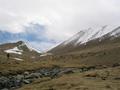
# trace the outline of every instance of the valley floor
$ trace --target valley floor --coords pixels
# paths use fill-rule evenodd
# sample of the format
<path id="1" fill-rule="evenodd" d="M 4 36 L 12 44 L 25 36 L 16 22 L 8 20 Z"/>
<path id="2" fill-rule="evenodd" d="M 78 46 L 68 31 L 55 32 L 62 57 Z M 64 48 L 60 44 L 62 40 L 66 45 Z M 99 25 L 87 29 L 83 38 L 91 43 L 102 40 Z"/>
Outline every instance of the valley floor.
<path id="1" fill-rule="evenodd" d="M 82 52 L 77 52 L 71 53 L 67 55 L 60 55 L 52 56 L 40 57 L 36 59 L 33 60 L 25 57 L 23 60 L 24 61 L 20 61 L 14 60 L 11 56 L 9 60 L 7 60 L 6 56 L 1 54 L 0 57 L 0 90 L 16 90 L 14 89 L 23 90 L 120 90 L 120 49 L 119 44 L 112 44 L 107 50 L 108 45 L 104 48 L 99 48 L 99 47 L 87 50 L 81 53 Z"/>

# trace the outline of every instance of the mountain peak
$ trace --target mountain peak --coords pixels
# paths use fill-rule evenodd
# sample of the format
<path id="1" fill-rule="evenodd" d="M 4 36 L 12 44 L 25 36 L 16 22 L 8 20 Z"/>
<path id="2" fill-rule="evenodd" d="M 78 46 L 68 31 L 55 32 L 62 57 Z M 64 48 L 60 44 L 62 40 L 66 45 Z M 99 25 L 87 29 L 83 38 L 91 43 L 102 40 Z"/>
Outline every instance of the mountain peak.
<path id="1" fill-rule="evenodd" d="M 36 53 L 40 53 L 33 48 L 27 43 L 23 41 L 17 41 L 19 42 L 9 43 L 3 44 L 0 46 L 1 50 L 7 53 L 10 53 L 17 54 L 21 55 L 25 53 L 31 53 L 35 52 Z"/>
<path id="2" fill-rule="evenodd" d="M 19 41 L 16 43 L 18 48 L 20 49 L 24 49 L 24 51 L 36 51 L 37 52 L 32 46 L 31 48 L 31 44 L 30 46 L 28 42 L 20 41 Z"/>
<path id="3" fill-rule="evenodd" d="M 23 41 L 22 41 L 15 42 L 18 44 L 22 44 L 26 42 Z"/>

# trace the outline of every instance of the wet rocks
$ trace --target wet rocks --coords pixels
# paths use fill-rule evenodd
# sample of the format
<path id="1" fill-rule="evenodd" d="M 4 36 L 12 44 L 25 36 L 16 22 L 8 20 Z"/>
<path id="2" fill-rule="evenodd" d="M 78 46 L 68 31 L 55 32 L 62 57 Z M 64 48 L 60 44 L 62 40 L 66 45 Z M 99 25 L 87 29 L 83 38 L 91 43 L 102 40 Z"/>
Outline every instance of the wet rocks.
<path id="1" fill-rule="evenodd" d="M 28 79 L 26 79 L 22 81 L 26 84 L 30 84 L 32 82 Z"/>
<path id="2" fill-rule="evenodd" d="M 9 79 L 3 76 L 0 78 L 0 89 L 2 89 L 9 86 Z"/>
<path id="3" fill-rule="evenodd" d="M 23 80 L 24 79 L 24 75 L 19 75 L 19 73 L 16 77 L 17 80 Z"/>
<path id="4" fill-rule="evenodd" d="M 25 79 L 30 79 L 39 78 L 43 75 L 40 73 L 30 73 L 32 74 L 25 75 Z"/>
<path id="5" fill-rule="evenodd" d="M 88 67 L 90 68 L 85 67 L 81 68 L 63 68 L 55 67 L 53 68 L 42 68 L 38 70 L 34 71 L 26 71 L 20 74 L 20 73 L 15 75 L 5 76 L 1 76 L 0 79 L 0 90 L 5 89 L 11 90 L 11 89 L 13 90 L 13 88 L 18 88 L 24 85 L 25 84 L 29 84 L 33 82 L 35 80 L 39 78 L 48 77 L 52 78 L 52 79 L 62 75 L 65 74 L 69 74 L 74 73 L 74 70 L 81 70 L 82 72 L 87 71 L 91 69 L 94 69 L 94 67 Z"/>
<path id="6" fill-rule="evenodd" d="M 73 70 L 75 69 L 67 68 L 69 69 L 65 69 L 60 72 L 60 74 L 69 74 L 74 73 Z"/>
<path id="7" fill-rule="evenodd" d="M 41 76 L 44 77 L 54 77 L 58 75 L 58 73 L 62 70 L 57 68 L 53 68 L 51 69 L 43 69 L 39 70 L 39 73 L 41 73 Z"/>
<path id="8" fill-rule="evenodd" d="M 6 88 L 10 89 L 9 88 L 17 87 L 22 85 L 22 78 L 18 78 L 18 76 L 10 76 L 8 77 L 1 77 L 0 80 L 0 90 Z"/>
<path id="9" fill-rule="evenodd" d="M 1 76 L 0 79 L 0 90 L 4 89 L 3 90 L 9 89 L 8 90 L 12 88 L 15 88 L 20 87 L 25 84 L 30 84 L 31 83 L 36 79 L 44 77 L 52 77 L 53 78 L 57 76 L 57 75 L 60 71 L 60 69 L 56 68 L 48 69 L 50 68 L 45 68 L 32 72 L 30 72 L 26 71 L 22 74 L 15 75 L 11 76 L 12 75 L 8 76 Z"/>

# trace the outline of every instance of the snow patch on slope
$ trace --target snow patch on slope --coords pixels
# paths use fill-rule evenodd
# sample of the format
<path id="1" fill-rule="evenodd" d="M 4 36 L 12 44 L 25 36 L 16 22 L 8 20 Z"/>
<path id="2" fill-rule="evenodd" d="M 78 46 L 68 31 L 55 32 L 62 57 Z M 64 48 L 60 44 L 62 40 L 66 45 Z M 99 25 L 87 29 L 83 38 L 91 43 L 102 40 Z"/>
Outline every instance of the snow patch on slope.
<path id="1" fill-rule="evenodd" d="M 53 54 L 51 53 L 43 53 L 39 56 L 42 57 L 47 56 L 51 56 Z"/>
<path id="2" fill-rule="evenodd" d="M 12 53 L 21 55 L 23 51 L 24 50 L 19 50 L 18 47 L 14 47 L 14 48 L 3 51 L 7 53 Z"/>
<path id="3" fill-rule="evenodd" d="M 110 34 L 110 36 L 115 36 L 116 37 L 120 36 L 120 25 L 119 27 L 113 30 Z"/>
<path id="4" fill-rule="evenodd" d="M 19 61 L 23 61 L 23 59 L 18 58 L 14 58 L 14 59 Z"/>

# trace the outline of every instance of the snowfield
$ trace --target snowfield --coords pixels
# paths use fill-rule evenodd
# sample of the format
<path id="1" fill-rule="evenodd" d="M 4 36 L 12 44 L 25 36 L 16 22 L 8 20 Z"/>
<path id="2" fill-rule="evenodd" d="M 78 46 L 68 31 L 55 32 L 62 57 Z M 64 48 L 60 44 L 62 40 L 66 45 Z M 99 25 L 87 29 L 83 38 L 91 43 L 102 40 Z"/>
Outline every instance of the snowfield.
<path id="1" fill-rule="evenodd" d="M 14 58 L 14 59 L 19 61 L 23 61 L 23 59 L 18 58 Z"/>
<path id="2" fill-rule="evenodd" d="M 22 55 L 23 50 L 19 50 L 18 47 L 14 47 L 13 49 L 10 49 L 3 51 L 7 53 L 12 53 Z"/>

